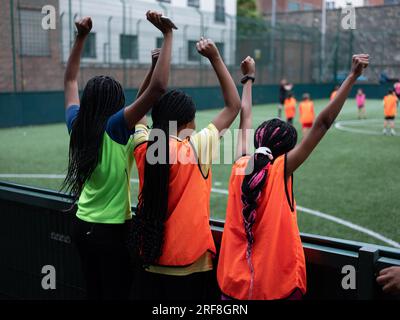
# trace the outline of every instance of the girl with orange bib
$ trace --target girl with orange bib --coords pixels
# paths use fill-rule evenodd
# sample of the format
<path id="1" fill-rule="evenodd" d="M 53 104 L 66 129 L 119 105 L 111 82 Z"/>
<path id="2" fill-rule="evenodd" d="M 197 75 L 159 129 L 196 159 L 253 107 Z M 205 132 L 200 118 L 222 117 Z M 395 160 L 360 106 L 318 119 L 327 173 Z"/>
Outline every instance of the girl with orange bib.
<path id="1" fill-rule="evenodd" d="M 293 124 L 293 120 L 296 114 L 296 106 L 297 102 L 292 93 L 289 93 L 287 98 L 285 99 L 284 104 L 285 113 L 286 117 L 286 121 L 291 124 Z"/>
<path id="2" fill-rule="evenodd" d="M 232 299 L 245 300 L 300 299 L 306 292 L 306 269 L 304 253 L 297 224 L 296 204 L 293 195 L 293 172 L 302 165 L 326 133 L 341 110 L 355 82 L 369 62 L 368 55 L 354 55 L 351 72 L 338 91 L 337 95 L 319 115 L 307 136 L 296 147 L 297 133 L 293 126 L 278 119 L 273 119 L 262 123 L 254 133 L 255 154 L 247 155 L 247 143 L 244 136 L 239 136 L 238 147 L 239 159 L 234 163 L 230 179 L 226 218 L 217 272 L 218 283 L 223 294 L 223 299 Z M 245 130 L 251 128 L 251 95 L 242 96 L 242 116 L 245 120 L 241 122 L 240 129 Z M 244 86 L 251 86 L 250 82 Z"/>
<path id="3" fill-rule="evenodd" d="M 313 124 L 315 117 L 314 104 L 310 97 L 309 93 L 304 93 L 303 95 L 303 99 L 300 103 L 299 106 L 300 118 L 300 122 L 302 125 L 302 129 L 303 137 L 305 136 L 313 125 Z"/>
<path id="4" fill-rule="evenodd" d="M 396 135 L 395 128 L 395 120 L 397 113 L 397 104 L 398 100 L 396 95 L 394 91 L 393 90 L 389 90 L 387 95 L 385 96 L 383 100 L 384 112 L 385 119 L 384 120 L 384 125 L 383 134 L 386 135 Z M 388 126 L 390 126 L 391 129 L 389 133 Z"/>
<path id="5" fill-rule="evenodd" d="M 141 265 L 140 275 L 146 284 L 140 291 L 138 298 L 148 300 L 199 300 L 208 299 L 213 266 L 213 260 L 216 250 L 209 223 L 210 214 L 211 172 L 211 161 L 215 152 L 219 150 L 219 140 L 224 130 L 230 126 L 240 112 L 240 98 L 235 84 L 224 63 L 216 46 L 211 40 L 202 38 L 197 44 L 197 52 L 209 59 L 219 80 L 225 102 L 225 106 L 209 125 L 198 133 L 194 133 L 196 109 L 192 98 L 181 91 L 173 90 L 165 94 L 152 108 L 152 116 L 153 126 L 150 132 L 147 127 L 145 117 L 141 120 L 134 135 L 134 155 L 137 165 L 140 183 L 138 210 L 134 219 L 133 234 L 133 245 Z"/>

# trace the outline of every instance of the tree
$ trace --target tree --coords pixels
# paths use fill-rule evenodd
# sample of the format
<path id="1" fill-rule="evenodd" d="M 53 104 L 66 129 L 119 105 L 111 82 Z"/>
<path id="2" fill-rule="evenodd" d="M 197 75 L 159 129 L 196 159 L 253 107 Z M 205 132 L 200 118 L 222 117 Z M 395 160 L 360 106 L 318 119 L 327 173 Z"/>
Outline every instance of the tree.
<path id="1" fill-rule="evenodd" d="M 237 16 L 239 17 L 256 18 L 260 18 L 260 14 L 257 9 L 256 0 L 238 0 L 237 5 Z"/>

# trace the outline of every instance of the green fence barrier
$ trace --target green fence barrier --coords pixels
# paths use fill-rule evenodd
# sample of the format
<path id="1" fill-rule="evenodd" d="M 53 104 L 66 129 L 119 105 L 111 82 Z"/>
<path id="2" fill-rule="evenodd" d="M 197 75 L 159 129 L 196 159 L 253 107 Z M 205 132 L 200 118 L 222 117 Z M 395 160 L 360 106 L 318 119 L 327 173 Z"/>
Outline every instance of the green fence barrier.
<path id="1" fill-rule="evenodd" d="M 49 92 L 30 92 L 8 93 L 0 93 L 0 128 L 33 125 L 56 123 L 64 121 L 64 93 L 61 91 L 53 91 Z M 199 110 L 206 109 L 218 108 L 224 105 L 223 98 L 219 87 L 190 87 L 182 89 L 188 94 L 192 96 Z M 327 99 L 335 84 L 299 84 L 294 87 L 293 91 L 298 100 L 301 98 L 302 93 L 306 92 L 310 93 L 313 99 Z M 278 103 L 278 85 L 255 85 L 253 91 L 253 104 Z M 376 99 L 382 99 L 386 92 L 393 85 L 389 84 L 382 85 L 366 84 L 357 84 L 352 91 L 349 97 L 354 97 L 358 88 L 361 87 L 366 94 L 367 98 Z M 126 101 L 134 101 L 138 89 L 130 89 L 126 91 Z"/>
<path id="2" fill-rule="evenodd" d="M 72 242 L 72 228 L 73 211 L 67 211 L 71 206 L 70 200 L 67 196 L 51 191 L 13 184 L 0 181 L 0 252 L 0 298 L 25 299 L 82 299 L 85 295 L 78 254 Z M 400 250 L 376 245 L 305 234 L 301 234 L 307 265 L 307 282 L 308 292 L 305 299 L 394 299 L 384 294 L 376 282 L 376 271 L 395 265 L 400 266 Z M 53 265 L 57 271 L 57 290 L 43 290 L 41 284 L 43 276 L 41 270 L 44 265 Z M 356 273 L 356 289 L 345 290 L 342 286 L 343 266 L 354 266 Z M 217 249 L 221 243 L 224 221 L 211 220 L 210 223 Z M 146 285 L 140 271 L 136 269 L 132 297 L 140 297 L 140 288 Z M 208 284 L 215 290 L 215 297 L 209 298 L 218 302 L 219 296 L 215 274 Z"/>

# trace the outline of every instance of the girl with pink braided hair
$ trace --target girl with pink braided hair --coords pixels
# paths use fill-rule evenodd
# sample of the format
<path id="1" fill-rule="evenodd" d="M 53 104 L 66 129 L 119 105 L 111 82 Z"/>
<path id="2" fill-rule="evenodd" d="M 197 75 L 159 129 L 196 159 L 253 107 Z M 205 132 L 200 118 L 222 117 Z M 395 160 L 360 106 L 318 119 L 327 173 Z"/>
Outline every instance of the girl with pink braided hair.
<path id="1" fill-rule="evenodd" d="M 293 194 L 293 172 L 302 165 L 329 129 L 341 110 L 355 82 L 369 62 L 369 56 L 364 54 L 353 56 L 351 72 L 341 86 L 333 99 L 317 118 L 307 136 L 297 145 L 297 132 L 291 124 L 277 119 L 265 121 L 256 129 L 254 137 L 255 154 L 248 155 L 247 140 L 248 134 L 239 134 L 238 145 L 238 159 L 233 166 L 229 184 L 229 193 L 225 224 L 218 266 L 217 276 L 223 299 L 256 300 L 289 299 L 301 299 L 306 292 L 306 269 L 304 253 L 297 224 L 296 205 Z M 251 89 L 252 83 L 248 81 L 244 86 L 243 92 L 240 128 L 243 132 L 251 128 Z M 254 60 L 248 58 L 242 62 L 242 71 L 255 70 Z"/>

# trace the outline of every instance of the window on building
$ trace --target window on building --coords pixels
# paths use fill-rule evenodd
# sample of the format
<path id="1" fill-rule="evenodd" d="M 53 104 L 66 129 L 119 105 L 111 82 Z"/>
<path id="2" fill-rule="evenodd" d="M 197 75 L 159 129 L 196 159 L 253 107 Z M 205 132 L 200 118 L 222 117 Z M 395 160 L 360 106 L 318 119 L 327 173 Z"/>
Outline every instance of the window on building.
<path id="1" fill-rule="evenodd" d="M 389 5 L 400 4 L 400 0 L 385 0 L 384 3 L 385 5 Z"/>
<path id="2" fill-rule="evenodd" d="M 335 1 L 327 1 L 326 4 L 326 8 L 329 9 L 335 9 Z"/>
<path id="3" fill-rule="evenodd" d="M 225 48 L 225 44 L 222 42 L 215 42 L 215 44 L 219 51 L 222 58 L 224 59 Z"/>
<path id="4" fill-rule="evenodd" d="M 171 3 L 171 0 L 158 0 L 159 2 L 170 3 Z"/>
<path id="5" fill-rule="evenodd" d="M 82 55 L 83 58 L 96 58 L 96 33 L 91 32 L 88 36 L 85 43 Z"/>
<path id="6" fill-rule="evenodd" d="M 304 3 L 303 6 L 303 10 L 306 11 L 310 11 L 314 9 L 314 8 L 312 4 Z"/>
<path id="7" fill-rule="evenodd" d="M 187 6 L 188 5 L 190 7 L 192 7 L 199 8 L 200 6 L 199 0 L 188 0 Z"/>
<path id="8" fill-rule="evenodd" d="M 300 9 L 300 4 L 296 2 L 291 2 L 293 1 L 289 2 L 288 3 L 288 11 L 299 11 Z"/>
<path id="9" fill-rule="evenodd" d="M 225 22 L 225 0 L 215 0 L 215 21 L 218 22 Z"/>
<path id="10" fill-rule="evenodd" d="M 157 37 L 156 40 L 156 48 L 161 48 L 163 44 L 163 40 L 165 40 L 161 37 Z"/>
<path id="11" fill-rule="evenodd" d="M 39 10 L 21 9 L 19 10 L 20 26 L 21 48 L 20 54 L 23 56 L 50 56 L 49 36 L 49 32 L 42 29 L 42 20 L 43 16 Z"/>
<path id="12" fill-rule="evenodd" d="M 188 43 L 188 61 L 194 62 L 198 62 L 200 59 L 200 55 L 197 50 L 196 45 L 197 41 L 193 40 L 189 40 Z"/>
<path id="13" fill-rule="evenodd" d="M 136 35 L 127 35 L 121 34 L 120 37 L 120 58 L 123 60 L 137 60 L 138 58 L 138 39 Z"/>

